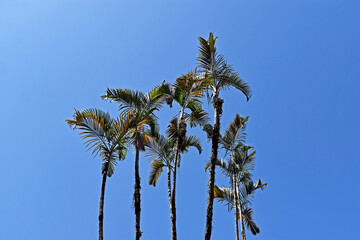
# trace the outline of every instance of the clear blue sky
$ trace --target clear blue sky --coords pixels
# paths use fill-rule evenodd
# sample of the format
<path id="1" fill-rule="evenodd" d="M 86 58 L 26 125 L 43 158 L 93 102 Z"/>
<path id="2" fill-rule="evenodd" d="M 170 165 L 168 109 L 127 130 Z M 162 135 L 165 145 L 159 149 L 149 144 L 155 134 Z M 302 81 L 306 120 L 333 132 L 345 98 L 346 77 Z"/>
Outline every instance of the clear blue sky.
<path id="1" fill-rule="evenodd" d="M 224 92 L 225 103 L 223 121 L 224 127 L 237 113 L 250 116 L 247 142 L 257 148 L 255 177 L 260 177 L 270 185 L 266 190 L 257 194 L 254 204 L 255 218 L 261 229 L 260 235 L 253 237 L 248 233 L 248 239 L 284 240 L 311 239 L 318 240 L 359 239 L 359 188 L 357 182 L 360 169 L 359 123 L 360 27 L 360 3 L 356 0 L 297 0 L 165 1 L 23 0 L 1 0 L 0 5 L 0 100 L 1 104 L 0 173 L 0 240 L 20 240 L 97 239 L 98 224 L 97 220 L 101 179 L 99 159 L 92 157 L 77 134 L 66 125 L 65 120 L 71 118 L 75 108 L 99 107 L 115 116 L 117 106 L 99 99 L 107 87 L 131 88 L 146 91 L 163 80 L 172 81 L 181 74 L 196 66 L 198 36 L 207 37 L 210 31 L 218 36 L 218 49 L 251 86 L 254 96 L 248 104 L 239 92 Z M 204 163 L 209 157 L 209 148 L 202 133 L 205 151 L 200 157 L 194 150 L 184 157 L 179 176 L 177 199 L 179 239 L 202 239 L 205 225 L 206 189 L 208 174 L 204 172 Z M 127 159 L 117 166 L 114 176 L 108 180 L 105 198 L 105 239 L 133 239 L 135 218 L 131 205 L 132 199 L 134 158 L 131 150 Z M 142 190 L 142 227 L 144 240 L 170 239 L 169 214 L 165 178 L 160 178 L 157 188 L 147 185 L 148 163 L 143 156 L 141 162 Z M 220 204 L 215 202 L 213 240 L 234 239 L 233 214 Z M 166 110 L 160 117 L 165 125 L 170 112 Z M 218 185 L 227 184 L 226 180 L 218 175 Z"/>

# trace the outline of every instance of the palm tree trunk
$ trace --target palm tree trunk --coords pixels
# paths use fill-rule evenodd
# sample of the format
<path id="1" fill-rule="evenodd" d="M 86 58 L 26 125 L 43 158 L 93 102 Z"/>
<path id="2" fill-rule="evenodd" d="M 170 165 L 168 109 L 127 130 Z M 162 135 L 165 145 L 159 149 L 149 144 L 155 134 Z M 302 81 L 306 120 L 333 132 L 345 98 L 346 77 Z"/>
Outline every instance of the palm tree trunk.
<path id="1" fill-rule="evenodd" d="M 239 211 L 238 204 L 239 206 L 238 202 L 237 189 L 236 184 L 236 180 L 235 173 L 233 173 L 233 178 L 234 194 L 234 206 L 235 212 L 234 210 L 235 214 L 235 232 L 236 240 L 239 240 L 239 235 L 238 218 L 239 213 L 238 209 Z"/>
<path id="2" fill-rule="evenodd" d="M 170 213 L 171 227 L 171 238 L 172 240 L 177 239 L 176 224 L 176 211 L 174 216 L 173 205 L 171 189 L 171 171 L 170 166 L 167 167 L 168 175 L 168 193 L 170 209 Z"/>
<path id="3" fill-rule="evenodd" d="M 244 220 L 245 219 L 241 218 L 241 229 L 242 233 L 241 231 L 242 240 L 246 240 L 246 237 L 244 224 Z"/>
<path id="4" fill-rule="evenodd" d="M 174 167 L 173 180 L 172 186 L 171 205 L 171 230 L 172 228 L 171 235 L 171 239 L 173 240 L 177 240 L 176 216 L 176 186 L 177 168 L 179 163 L 180 157 L 180 143 L 183 139 L 178 139 L 176 144 L 175 155 Z M 178 131 L 183 131 L 180 129 L 182 124 L 184 113 L 184 107 L 182 107 L 180 113 L 179 112 Z M 180 138 L 182 137 L 181 135 Z"/>
<path id="5" fill-rule="evenodd" d="M 205 240 L 210 240 L 211 236 L 212 226 L 213 210 L 214 194 L 215 172 L 215 165 L 217 157 L 220 131 L 220 119 L 222 112 L 222 107 L 223 101 L 221 98 L 215 97 L 213 101 L 214 111 L 214 126 L 212 139 L 211 160 L 210 173 L 208 185 L 208 201 L 207 208 L 206 223 L 205 236 Z"/>
<path id="6" fill-rule="evenodd" d="M 140 196 L 141 198 L 140 191 L 141 187 L 140 184 L 139 165 L 139 153 L 138 140 L 136 140 L 136 144 L 135 149 L 136 149 L 135 166 L 135 177 L 134 196 L 135 213 L 136 217 L 136 240 L 139 240 L 142 234 L 141 230 L 140 229 L 140 221 L 141 205 L 141 201 Z"/>
<path id="7" fill-rule="evenodd" d="M 240 198 L 240 189 L 238 181 L 236 181 L 237 195 L 238 200 L 239 198 L 239 206 L 240 212 L 239 217 L 240 215 L 241 231 L 241 238 L 242 240 L 246 240 L 246 238 L 244 224 L 242 213 L 242 210 Z"/>
<path id="8" fill-rule="evenodd" d="M 175 199 L 176 189 L 176 179 L 178 160 L 178 156 L 175 155 L 174 169 L 173 178 L 172 192 L 171 201 L 171 230 L 172 228 L 171 238 L 172 240 L 176 240 L 177 239 L 176 220 L 176 203 Z"/>
<path id="9" fill-rule="evenodd" d="M 98 218 L 99 220 L 99 240 L 103 240 L 103 220 L 104 212 L 103 214 L 104 204 L 105 187 L 106 185 L 107 176 L 109 164 L 108 161 L 105 166 L 105 171 L 103 174 L 102 184 L 101 191 L 100 201 L 99 214 Z"/>

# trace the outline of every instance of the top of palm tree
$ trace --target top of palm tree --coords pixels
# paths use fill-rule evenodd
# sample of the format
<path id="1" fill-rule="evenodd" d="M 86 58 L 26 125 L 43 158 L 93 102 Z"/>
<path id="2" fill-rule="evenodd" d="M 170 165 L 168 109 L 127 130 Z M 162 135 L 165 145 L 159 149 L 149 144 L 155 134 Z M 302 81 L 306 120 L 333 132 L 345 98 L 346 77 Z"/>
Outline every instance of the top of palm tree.
<path id="1" fill-rule="evenodd" d="M 75 109 L 74 120 L 65 120 L 69 125 L 73 127 L 81 130 L 80 134 L 82 138 L 86 140 L 85 144 L 88 149 L 92 149 L 95 156 L 99 154 L 104 162 L 102 171 L 104 172 L 104 167 L 106 162 L 109 162 L 108 176 L 110 177 L 113 173 L 117 160 L 121 160 L 125 159 L 126 153 L 126 145 L 128 138 L 129 130 L 131 127 L 131 113 L 126 114 L 123 116 L 116 119 L 111 118 L 109 113 L 106 113 L 98 109 L 91 108 L 80 111 Z"/>
<path id="2" fill-rule="evenodd" d="M 108 99 L 111 101 L 115 101 L 119 103 L 119 108 L 123 114 L 130 113 L 130 111 L 133 116 L 132 120 L 136 129 L 135 133 L 146 132 L 146 125 L 150 127 L 152 133 L 159 132 L 159 125 L 157 119 L 157 117 L 154 112 L 160 109 L 164 101 L 164 97 L 156 95 L 155 88 L 147 93 L 144 93 L 140 91 L 136 91 L 129 89 L 113 89 L 107 88 L 106 94 L 101 97 L 104 99 Z M 141 150 L 145 150 L 144 148 L 143 141 L 139 141 L 140 145 L 139 146 Z M 146 137 L 139 135 L 138 133 L 138 137 Z"/>
<path id="3" fill-rule="evenodd" d="M 215 44 L 217 37 L 215 37 L 210 32 L 208 40 L 203 39 L 205 38 L 199 37 L 198 39 L 200 43 L 199 48 L 199 55 L 197 59 L 198 63 L 198 67 L 203 71 L 202 75 L 207 79 L 213 81 L 210 88 L 211 94 L 208 93 L 208 99 L 218 97 L 220 90 L 229 88 L 234 87 L 242 92 L 246 97 L 248 101 L 251 96 L 251 90 L 248 84 L 242 80 L 238 73 L 234 71 L 231 65 L 229 65 L 222 55 L 218 53 Z"/>
<path id="4" fill-rule="evenodd" d="M 202 104 L 201 99 L 204 95 L 207 89 L 212 82 L 200 76 L 197 69 L 194 70 L 190 70 L 187 74 L 184 74 L 177 78 L 174 84 L 171 84 L 163 82 L 160 86 L 157 87 L 154 96 L 163 96 L 166 100 L 167 103 L 171 108 L 174 101 L 179 105 L 181 109 L 189 109 L 190 113 L 183 112 L 183 120 L 190 123 L 190 126 L 193 127 L 200 125 L 202 126 L 206 124 L 209 119 L 206 112 L 202 108 Z"/>

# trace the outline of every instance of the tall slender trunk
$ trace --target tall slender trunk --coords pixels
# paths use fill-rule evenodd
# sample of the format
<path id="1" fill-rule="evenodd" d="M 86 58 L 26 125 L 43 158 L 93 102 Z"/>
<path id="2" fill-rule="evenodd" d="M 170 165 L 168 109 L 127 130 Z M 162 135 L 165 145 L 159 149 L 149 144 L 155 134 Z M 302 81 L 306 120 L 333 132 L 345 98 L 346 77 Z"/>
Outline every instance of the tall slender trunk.
<path id="1" fill-rule="evenodd" d="M 239 236 L 238 219 L 239 211 L 238 204 L 239 206 L 238 201 L 239 203 L 238 199 L 236 183 L 235 169 L 233 167 L 233 176 L 234 200 L 234 204 L 235 220 L 235 232 L 236 240 L 239 240 Z"/>
<path id="2" fill-rule="evenodd" d="M 212 139 L 211 160 L 210 173 L 208 185 L 208 200 L 206 220 L 205 239 L 206 240 L 210 240 L 211 236 L 212 228 L 213 210 L 214 194 L 215 172 L 215 165 L 218 153 L 218 149 L 220 130 L 220 119 L 222 112 L 222 106 L 223 102 L 222 98 L 214 97 L 213 103 L 214 109 L 214 126 Z"/>
<path id="3" fill-rule="evenodd" d="M 176 210 L 174 215 L 173 206 L 173 205 L 171 189 L 171 171 L 170 166 L 167 167 L 168 175 L 168 193 L 170 209 L 170 213 L 171 227 L 171 239 L 173 240 L 177 238 L 176 227 Z"/>
<path id="4" fill-rule="evenodd" d="M 100 200 L 99 215 L 98 217 L 99 221 L 99 240 L 103 240 L 103 220 L 104 212 L 103 214 L 104 204 L 105 187 L 106 185 L 107 176 L 109 164 L 108 161 L 105 166 L 105 170 L 103 173 L 102 183 L 101 192 Z"/>
<path id="5" fill-rule="evenodd" d="M 140 229 L 140 223 L 141 203 L 141 199 L 140 191 L 141 187 L 140 184 L 139 165 L 139 154 L 138 139 L 136 139 L 136 144 L 135 148 L 136 152 L 135 163 L 135 177 L 134 196 L 135 213 L 136 217 L 136 240 L 139 240 L 142 234 L 141 230 Z"/>
<path id="6" fill-rule="evenodd" d="M 176 217 L 176 184 L 177 170 L 180 159 L 180 144 L 182 140 L 182 136 L 181 135 L 177 141 L 175 149 L 175 159 L 174 164 L 173 181 L 172 185 L 171 204 L 171 239 L 173 240 L 177 240 L 177 236 Z M 182 124 L 184 113 L 184 107 L 182 107 L 179 116 L 178 126 L 178 130 L 182 130 L 181 126 Z M 180 135 L 182 134 L 181 132 Z"/>
<path id="7" fill-rule="evenodd" d="M 241 231 L 242 240 L 246 240 L 245 228 L 244 224 L 244 220 L 245 219 L 241 218 L 241 229 L 242 233 Z"/>
<path id="8" fill-rule="evenodd" d="M 246 238 L 244 224 L 242 213 L 242 208 L 240 198 L 240 189 L 238 181 L 236 181 L 237 195 L 238 200 L 239 198 L 239 208 L 240 212 L 239 217 L 240 215 L 241 231 L 241 238 L 242 240 L 246 240 Z"/>

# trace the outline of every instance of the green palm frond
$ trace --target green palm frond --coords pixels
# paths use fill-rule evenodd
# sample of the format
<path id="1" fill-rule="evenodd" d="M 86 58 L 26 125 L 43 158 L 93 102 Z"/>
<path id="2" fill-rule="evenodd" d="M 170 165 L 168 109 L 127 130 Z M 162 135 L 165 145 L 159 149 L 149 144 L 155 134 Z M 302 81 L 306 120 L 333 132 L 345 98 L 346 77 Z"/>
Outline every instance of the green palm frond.
<path id="1" fill-rule="evenodd" d="M 217 54 L 215 44 L 217 37 L 214 38 L 213 34 L 211 33 L 210 32 L 208 40 L 203 39 L 205 38 L 199 37 L 198 39 L 200 43 L 199 48 L 199 55 L 197 59 L 199 63 L 198 65 L 199 67 L 204 69 L 211 70 L 216 58 L 217 58 Z"/>
<path id="2" fill-rule="evenodd" d="M 82 139 L 87 139 L 85 143 L 88 149 L 93 149 L 93 153 L 95 156 L 99 154 L 103 161 L 102 168 L 102 174 L 107 173 L 108 177 L 111 177 L 114 171 L 114 168 L 118 160 L 123 160 L 126 155 L 126 149 L 128 130 L 125 125 L 127 121 L 119 118 L 115 120 L 111 118 L 109 114 L 97 109 L 90 108 L 82 111 L 75 110 L 74 120 L 66 120 L 69 125 L 81 130 L 80 134 Z"/>
<path id="3" fill-rule="evenodd" d="M 222 55 L 217 53 L 215 45 L 216 39 L 211 32 L 207 41 L 201 37 L 198 38 L 200 43 L 199 48 L 199 55 L 197 59 L 199 68 L 202 69 L 205 78 L 212 81 L 211 87 L 212 93 L 210 94 L 207 92 L 208 99 L 215 97 L 218 97 L 219 91 L 222 89 L 226 89 L 230 87 L 234 87 L 242 92 L 246 97 L 248 101 L 251 96 L 251 92 L 250 88 L 247 83 L 245 83 L 226 61 Z"/>
<path id="4" fill-rule="evenodd" d="M 142 99 L 144 99 L 144 94 L 140 91 L 136 91 L 129 89 L 113 89 L 107 88 L 106 93 L 105 95 L 101 96 L 105 100 L 109 99 L 111 101 L 115 101 L 119 103 L 120 105 L 120 110 L 127 109 L 135 108 L 139 106 L 141 103 Z"/>
<path id="5" fill-rule="evenodd" d="M 248 117 L 244 118 L 242 117 L 238 114 L 236 114 L 235 118 L 230 122 L 225 132 L 221 137 L 220 142 L 223 148 L 230 152 L 235 150 L 239 144 L 242 144 L 245 140 L 246 136 L 245 129 L 246 125 L 245 124 L 248 119 Z"/>
<path id="6" fill-rule="evenodd" d="M 212 139 L 213 135 L 213 126 L 210 124 L 205 124 L 202 130 L 206 133 L 207 137 L 207 141 L 210 141 Z"/>
<path id="7" fill-rule="evenodd" d="M 102 147 L 109 149 L 107 138 L 110 134 L 110 130 L 113 125 L 113 120 L 111 119 L 109 114 L 102 111 L 98 109 L 94 109 L 86 109 L 83 111 L 79 111 L 75 109 L 74 120 L 65 120 L 70 125 L 83 131 L 80 132 L 81 138 L 86 140 L 85 144 L 88 149 L 93 149 L 93 153 L 95 156 L 100 152 Z"/>
<path id="8" fill-rule="evenodd" d="M 184 141 L 183 141 L 181 146 L 180 147 L 180 152 L 187 152 L 190 147 L 195 147 L 198 151 L 200 155 L 202 151 L 201 141 L 198 137 L 194 136 L 185 136 Z"/>
<path id="9" fill-rule="evenodd" d="M 173 118 L 171 119 L 169 124 L 166 130 L 166 134 L 169 139 L 173 141 L 174 141 L 179 138 L 178 122 L 178 118 L 177 116 L 173 116 Z"/>
<path id="10" fill-rule="evenodd" d="M 167 165 L 171 165 L 171 163 L 173 160 L 174 156 L 174 152 L 173 147 L 174 149 L 174 143 L 170 141 L 163 136 L 159 134 L 158 138 L 149 138 L 149 140 L 146 145 L 147 149 L 146 153 L 146 157 L 148 157 L 150 162 L 157 161 L 161 161 L 165 164 Z"/>
<path id="11" fill-rule="evenodd" d="M 116 154 L 113 154 L 109 156 L 111 157 L 105 156 L 103 157 L 102 170 L 102 174 L 105 174 L 107 171 L 107 176 L 110 177 L 113 175 L 116 164 L 117 166 L 117 162 L 118 158 L 114 155 Z M 108 167 L 108 169 L 105 168 Z"/>
<path id="12" fill-rule="evenodd" d="M 184 120 L 189 122 L 190 123 L 190 127 L 196 127 L 197 125 L 204 126 L 208 123 L 209 120 L 208 113 L 201 109 L 196 109 L 198 110 L 194 110 L 189 114 L 185 113 L 184 116 Z"/>

